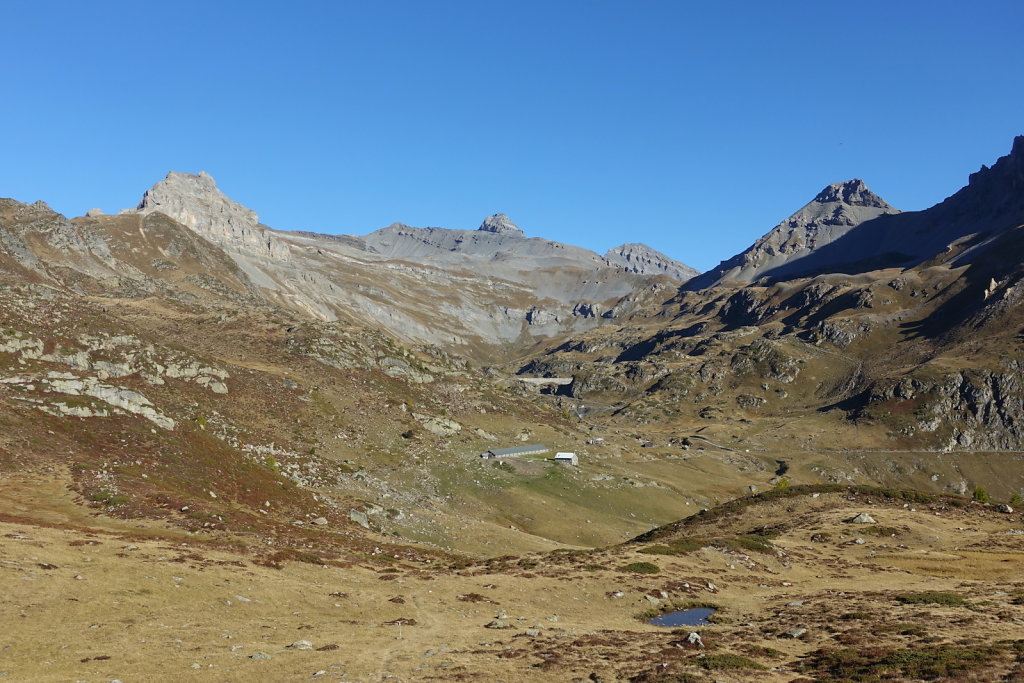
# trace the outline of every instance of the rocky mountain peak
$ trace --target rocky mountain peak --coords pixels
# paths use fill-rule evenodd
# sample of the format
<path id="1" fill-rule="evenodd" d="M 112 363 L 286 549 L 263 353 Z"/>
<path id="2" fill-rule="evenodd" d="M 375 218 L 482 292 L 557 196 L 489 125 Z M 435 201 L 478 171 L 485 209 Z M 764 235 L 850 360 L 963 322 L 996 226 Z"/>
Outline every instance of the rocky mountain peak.
<path id="1" fill-rule="evenodd" d="M 813 202 L 822 203 L 832 203 L 837 202 L 853 206 L 884 208 L 892 208 L 883 199 L 869 189 L 862 179 L 854 179 L 843 182 L 839 182 L 828 185 L 814 198 Z"/>
<path id="2" fill-rule="evenodd" d="M 863 180 L 854 179 L 828 185 L 808 203 L 760 238 L 746 250 L 721 263 L 718 267 L 690 281 L 687 286 L 698 289 L 729 281 L 749 283 L 768 273 L 776 275 L 797 270 L 807 264 L 807 257 L 844 236 L 857 226 L 886 214 L 900 214 L 899 210 L 893 207 L 867 187 Z"/>
<path id="3" fill-rule="evenodd" d="M 516 236 L 525 237 L 524 231 L 514 224 L 506 214 L 501 213 L 497 213 L 488 217 L 483 221 L 478 230 L 492 233 L 516 235 Z"/>
<path id="4" fill-rule="evenodd" d="M 256 212 L 229 198 L 219 189 L 213 177 L 204 171 L 194 174 L 171 171 L 164 179 L 145 192 L 137 207 L 121 212 L 146 214 L 158 211 L 167 215 L 206 238 L 224 248 L 253 255 L 283 259 L 288 259 L 288 248 L 273 232 L 260 224 Z"/>
<path id="5" fill-rule="evenodd" d="M 258 224 L 258 217 L 255 212 L 230 199 L 220 191 L 213 177 L 205 171 L 194 174 L 170 171 L 164 179 L 145 192 L 135 211 L 141 213 L 160 211 L 166 213 L 165 208 L 173 210 L 185 204 L 200 205 L 213 205 L 229 209 L 240 218 L 244 216 L 245 220 Z"/>

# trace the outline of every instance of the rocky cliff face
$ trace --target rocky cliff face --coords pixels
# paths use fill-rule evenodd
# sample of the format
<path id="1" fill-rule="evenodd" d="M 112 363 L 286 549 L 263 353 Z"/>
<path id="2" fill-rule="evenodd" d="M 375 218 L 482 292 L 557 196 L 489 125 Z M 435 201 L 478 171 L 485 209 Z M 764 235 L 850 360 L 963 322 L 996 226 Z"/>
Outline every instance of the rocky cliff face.
<path id="1" fill-rule="evenodd" d="M 204 171 L 196 175 L 172 171 L 162 180 L 146 191 L 139 205 L 133 209 L 126 209 L 122 213 L 163 213 L 229 251 L 241 251 L 259 257 L 287 260 L 290 254 L 287 245 L 270 230 L 259 223 L 256 212 L 230 199 L 219 190 L 213 177 Z"/>
<path id="2" fill-rule="evenodd" d="M 626 243 L 607 251 L 603 256 L 606 260 L 631 272 L 650 275 L 663 274 L 681 282 L 684 282 L 698 275 L 699 271 L 669 257 L 643 244 L 633 243 Z"/>
<path id="3" fill-rule="evenodd" d="M 882 420 L 904 436 L 921 438 L 947 450 L 1014 450 L 1024 443 L 1024 366 L 1018 358 L 1003 359 L 998 367 L 951 372 L 938 378 L 908 376 L 876 382 L 863 396 L 863 405 L 857 416 Z"/>

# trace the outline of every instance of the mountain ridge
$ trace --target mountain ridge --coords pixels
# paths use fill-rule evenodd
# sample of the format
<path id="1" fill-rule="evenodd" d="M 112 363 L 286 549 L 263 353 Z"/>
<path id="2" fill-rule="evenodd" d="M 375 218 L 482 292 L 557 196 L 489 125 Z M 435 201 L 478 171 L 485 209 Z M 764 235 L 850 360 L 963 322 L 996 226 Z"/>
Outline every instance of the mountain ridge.
<path id="1" fill-rule="evenodd" d="M 750 247 L 687 283 L 688 289 L 701 289 L 731 281 L 748 283 L 769 272 L 782 268 L 811 254 L 825 245 L 835 241 L 862 223 L 882 215 L 901 213 L 867 188 L 862 180 L 854 179 L 845 182 L 833 183 L 825 187 L 808 203 L 755 241 Z"/>
<path id="2" fill-rule="evenodd" d="M 857 273 L 879 268 L 917 265 L 960 240 L 979 234 L 982 241 L 1024 222 L 1024 136 L 1016 136 L 1007 155 L 969 175 L 967 185 L 934 206 L 919 211 L 902 212 L 890 206 L 858 180 L 829 185 L 808 204 L 757 240 L 749 248 L 684 284 L 687 290 L 697 290 L 729 282 L 750 283 L 762 277 L 778 280 L 829 272 Z"/>

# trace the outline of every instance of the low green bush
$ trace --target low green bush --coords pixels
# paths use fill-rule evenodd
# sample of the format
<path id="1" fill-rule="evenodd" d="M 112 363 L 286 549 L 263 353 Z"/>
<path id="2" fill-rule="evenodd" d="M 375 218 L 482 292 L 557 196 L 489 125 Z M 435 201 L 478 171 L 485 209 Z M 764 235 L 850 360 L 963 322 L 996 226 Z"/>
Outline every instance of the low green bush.
<path id="1" fill-rule="evenodd" d="M 707 670 L 764 670 L 767 668 L 756 661 L 740 655 L 729 653 L 723 653 L 719 654 L 710 654 L 695 661 L 697 665 Z"/>
<path id="2" fill-rule="evenodd" d="M 927 591 L 925 592 L 899 595 L 895 598 L 899 603 L 911 605 L 932 604 L 956 607 L 969 606 L 969 603 L 961 596 L 954 593 L 934 591 Z"/>

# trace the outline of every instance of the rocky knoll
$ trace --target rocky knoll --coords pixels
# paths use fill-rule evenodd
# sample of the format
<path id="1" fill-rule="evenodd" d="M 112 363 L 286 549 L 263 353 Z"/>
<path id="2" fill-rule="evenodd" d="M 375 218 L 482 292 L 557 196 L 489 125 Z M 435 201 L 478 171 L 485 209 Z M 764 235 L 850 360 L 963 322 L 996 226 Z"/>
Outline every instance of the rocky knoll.
<path id="1" fill-rule="evenodd" d="M 604 258 L 611 263 L 620 266 L 629 271 L 640 274 L 664 274 L 682 283 L 698 275 L 699 271 L 669 257 L 643 244 L 635 243 L 627 243 L 609 250 L 604 254 Z"/>

